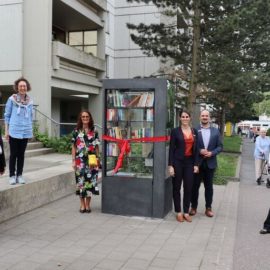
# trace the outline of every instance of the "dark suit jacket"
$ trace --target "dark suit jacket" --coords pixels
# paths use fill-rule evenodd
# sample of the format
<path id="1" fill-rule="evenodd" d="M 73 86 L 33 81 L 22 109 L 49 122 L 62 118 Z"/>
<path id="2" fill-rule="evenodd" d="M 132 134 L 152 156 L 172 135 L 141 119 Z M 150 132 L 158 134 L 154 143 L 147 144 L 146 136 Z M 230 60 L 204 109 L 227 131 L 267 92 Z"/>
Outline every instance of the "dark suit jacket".
<path id="1" fill-rule="evenodd" d="M 176 160 L 182 160 L 184 159 L 185 149 L 185 145 L 184 136 L 181 128 L 177 126 L 177 128 L 172 129 L 170 137 L 169 157 L 169 160 L 168 165 L 170 166 L 174 166 Z M 193 153 L 194 165 L 198 165 L 199 154 L 198 150 L 197 141 L 198 134 L 196 129 L 192 129 L 193 136 L 194 140 L 193 149 L 192 148 Z"/>
<path id="2" fill-rule="evenodd" d="M 220 133 L 218 129 L 213 127 L 210 127 L 210 137 L 209 144 L 207 150 L 212 152 L 212 156 L 209 158 L 203 158 L 203 156 L 199 154 L 199 163 L 201 165 L 204 159 L 205 160 L 206 160 L 208 168 L 213 169 L 215 169 L 217 166 L 217 160 L 216 156 L 222 151 L 223 147 L 223 145 L 221 139 Z M 198 130 L 198 149 L 200 154 L 200 152 L 201 149 L 205 149 L 204 145 L 201 131 L 201 127 L 199 127 Z"/>

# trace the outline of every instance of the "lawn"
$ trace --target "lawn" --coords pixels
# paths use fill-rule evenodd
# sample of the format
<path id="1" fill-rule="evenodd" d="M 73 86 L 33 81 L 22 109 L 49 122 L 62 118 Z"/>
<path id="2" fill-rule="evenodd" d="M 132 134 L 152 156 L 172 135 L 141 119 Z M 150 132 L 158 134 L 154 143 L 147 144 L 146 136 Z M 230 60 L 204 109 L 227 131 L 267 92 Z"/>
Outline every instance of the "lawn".
<path id="1" fill-rule="evenodd" d="M 233 136 L 229 137 L 224 137 L 223 146 L 224 153 L 225 152 L 234 152 L 239 153 L 240 151 L 241 144 L 242 142 L 242 138 L 238 136 Z"/>
<path id="2" fill-rule="evenodd" d="M 238 160 L 238 156 L 237 154 L 227 153 L 222 153 L 217 156 L 218 162 L 218 167 L 215 173 L 214 180 L 214 184 L 222 185 L 226 185 L 229 180 L 233 177 L 235 177 L 236 169 Z"/>

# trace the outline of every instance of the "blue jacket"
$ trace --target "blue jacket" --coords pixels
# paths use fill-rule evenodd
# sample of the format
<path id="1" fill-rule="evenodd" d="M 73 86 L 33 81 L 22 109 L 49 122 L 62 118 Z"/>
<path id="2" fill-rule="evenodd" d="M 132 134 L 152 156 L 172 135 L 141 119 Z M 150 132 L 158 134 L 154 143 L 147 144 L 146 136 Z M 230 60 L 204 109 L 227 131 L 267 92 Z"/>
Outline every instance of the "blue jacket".
<path id="1" fill-rule="evenodd" d="M 265 136 L 264 139 L 261 135 L 256 138 L 254 153 L 255 160 L 256 159 L 263 159 L 267 160 L 269 159 L 270 145 L 270 141 L 269 137 Z"/>
<path id="2" fill-rule="evenodd" d="M 32 102 L 31 98 L 27 105 L 24 105 L 15 101 L 17 100 L 14 97 L 17 95 L 13 95 L 11 96 L 10 96 L 6 104 L 4 118 L 5 116 L 5 123 L 9 125 L 9 135 L 14 138 L 21 139 L 28 138 L 32 138 L 33 136 L 32 124 L 33 112 L 33 100 Z"/>
<path id="3" fill-rule="evenodd" d="M 170 166 L 174 166 L 176 160 L 182 160 L 184 159 L 185 149 L 185 145 L 184 136 L 181 128 L 177 126 L 177 128 L 172 129 L 170 137 L 169 157 L 168 165 Z M 197 137 L 197 131 L 196 129 L 192 129 L 192 130 L 194 141 L 192 152 L 193 162 L 194 160 L 194 165 L 198 166 L 198 156 Z"/>
<path id="4" fill-rule="evenodd" d="M 210 127 L 210 137 L 209 144 L 207 150 L 212 152 L 212 156 L 210 158 L 206 158 L 206 159 L 201 155 L 199 154 L 199 164 L 201 165 L 204 160 L 206 160 L 207 164 L 209 169 L 215 169 L 217 166 L 217 160 L 216 156 L 223 150 L 223 145 L 221 139 L 220 133 L 218 129 L 213 127 Z M 202 136 L 201 127 L 199 127 L 198 130 L 198 150 L 200 154 L 200 152 L 201 149 L 205 149 Z"/>

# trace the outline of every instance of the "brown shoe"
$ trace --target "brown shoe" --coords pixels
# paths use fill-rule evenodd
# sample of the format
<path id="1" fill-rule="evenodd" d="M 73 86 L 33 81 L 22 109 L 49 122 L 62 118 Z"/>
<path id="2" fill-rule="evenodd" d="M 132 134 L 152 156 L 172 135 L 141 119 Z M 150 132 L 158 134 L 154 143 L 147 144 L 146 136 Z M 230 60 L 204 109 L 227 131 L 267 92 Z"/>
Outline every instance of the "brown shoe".
<path id="1" fill-rule="evenodd" d="M 211 208 L 207 208 L 205 211 L 205 215 L 208 217 L 213 217 L 214 215 L 214 213 L 213 213 Z"/>
<path id="2" fill-rule="evenodd" d="M 178 222 L 184 222 L 184 217 L 182 213 L 177 213 L 176 218 Z"/>
<path id="3" fill-rule="evenodd" d="M 191 208 L 189 212 L 189 215 L 192 216 L 196 215 L 197 211 L 195 208 Z"/>
<path id="4" fill-rule="evenodd" d="M 192 219 L 190 215 L 188 214 L 184 214 L 184 219 L 188 222 L 192 222 Z"/>

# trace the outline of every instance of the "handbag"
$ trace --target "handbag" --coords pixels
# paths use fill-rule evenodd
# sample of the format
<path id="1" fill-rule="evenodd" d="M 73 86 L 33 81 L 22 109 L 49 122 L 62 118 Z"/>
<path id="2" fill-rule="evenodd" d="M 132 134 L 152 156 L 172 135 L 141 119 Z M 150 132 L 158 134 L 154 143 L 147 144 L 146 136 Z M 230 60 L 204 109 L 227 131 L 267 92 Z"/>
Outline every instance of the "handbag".
<path id="1" fill-rule="evenodd" d="M 88 157 L 88 162 L 89 166 L 94 167 L 98 166 L 98 163 L 97 158 L 95 154 L 89 154 Z M 87 149 L 85 141 L 83 137 L 82 138 L 82 139 L 84 143 L 86 149 Z"/>
<path id="2" fill-rule="evenodd" d="M 97 158 L 95 154 L 89 154 L 88 156 L 88 160 L 89 166 L 97 166 L 98 165 Z"/>

